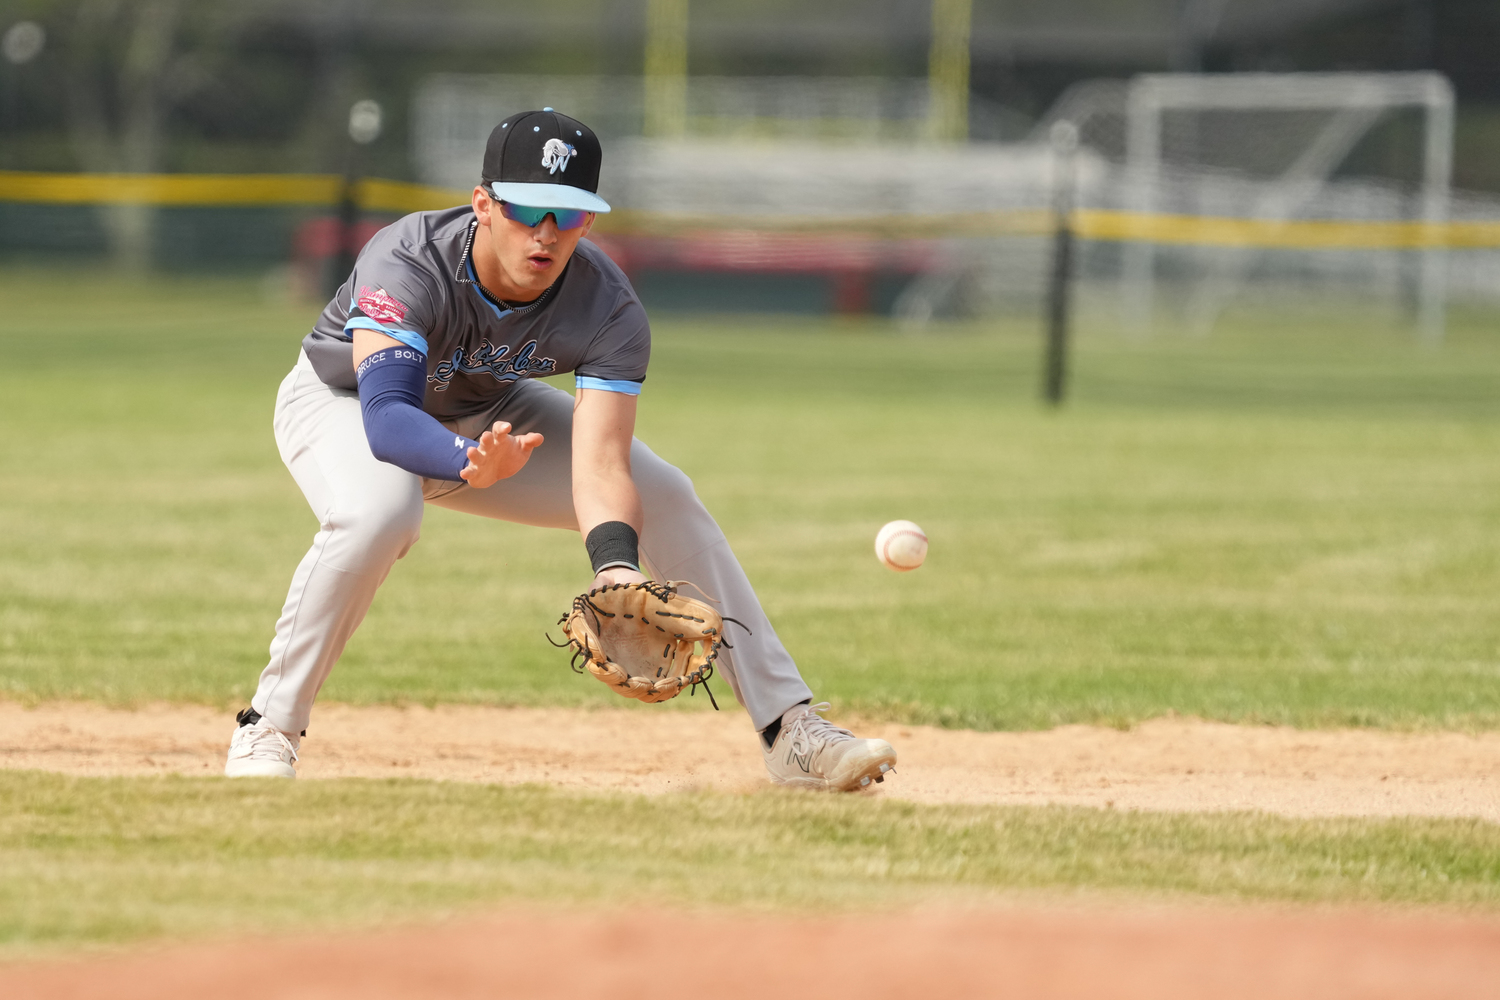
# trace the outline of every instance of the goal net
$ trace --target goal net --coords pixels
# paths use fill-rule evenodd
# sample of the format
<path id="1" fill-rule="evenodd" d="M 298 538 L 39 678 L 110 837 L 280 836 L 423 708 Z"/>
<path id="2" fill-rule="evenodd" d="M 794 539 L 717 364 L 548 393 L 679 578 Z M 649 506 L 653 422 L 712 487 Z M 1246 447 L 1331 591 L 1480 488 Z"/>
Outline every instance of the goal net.
<path id="1" fill-rule="evenodd" d="M 1145 216 L 1239 220 L 1260 223 L 1257 239 L 1170 243 L 1147 237 L 1122 243 L 1116 260 L 1125 316 L 1133 326 L 1145 327 L 1174 300 L 1192 329 L 1207 330 L 1237 295 L 1270 284 L 1393 296 L 1412 305 L 1426 334 L 1440 336 L 1448 279 L 1448 253 L 1430 236 L 1450 218 L 1454 96 L 1445 78 L 1433 73 L 1350 74 L 1285 74 L 1145 75 L 1126 82 L 1096 82 L 1078 86 L 1057 103 L 1042 125 L 1066 119 L 1078 127 L 1083 143 L 1112 164 L 1105 184 L 1086 195 L 1096 204 Z M 1386 224 L 1380 238 L 1336 247 L 1293 222 L 1308 221 Z M 1475 202 L 1470 211 L 1483 214 L 1486 206 Z M 1160 222 L 1143 230 L 1170 230 Z"/>

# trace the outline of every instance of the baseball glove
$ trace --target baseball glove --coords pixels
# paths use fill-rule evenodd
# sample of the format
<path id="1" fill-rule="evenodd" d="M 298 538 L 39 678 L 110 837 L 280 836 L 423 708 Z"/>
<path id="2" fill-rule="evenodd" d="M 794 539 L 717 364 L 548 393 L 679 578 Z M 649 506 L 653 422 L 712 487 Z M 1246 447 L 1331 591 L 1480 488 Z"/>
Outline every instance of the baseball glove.
<path id="1" fill-rule="evenodd" d="M 726 619 L 704 603 L 678 594 L 679 582 L 648 582 L 633 584 L 616 584 L 594 589 L 575 598 L 569 611 L 559 621 L 568 642 L 553 644 L 574 649 L 571 665 L 576 672 L 587 671 L 622 695 L 651 703 L 669 700 L 684 690 L 707 682 L 721 647 L 729 648 L 722 638 Z"/>

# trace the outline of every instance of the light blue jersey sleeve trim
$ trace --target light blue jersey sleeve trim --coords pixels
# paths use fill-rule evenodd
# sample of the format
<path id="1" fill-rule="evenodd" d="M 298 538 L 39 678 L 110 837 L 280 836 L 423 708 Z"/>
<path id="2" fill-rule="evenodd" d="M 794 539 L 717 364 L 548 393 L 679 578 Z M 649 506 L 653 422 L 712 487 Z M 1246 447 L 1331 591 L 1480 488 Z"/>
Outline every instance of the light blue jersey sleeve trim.
<path id="1" fill-rule="evenodd" d="M 345 332 L 355 329 L 366 329 L 384 334 L 408 346 L 420 351 L 425 355 L 429 353 L 428 343 L 422 335 L 416 331 L 399 329 L 384 326 L 373 320 L 366 317 L 354 317 L 347 321 L 344 328 Z"/>
<path id="2" fill-rule="evenodd" d="M 608 391 L 634 395 L 639 395 L 642 390 L 642 383 L 628 380 L 611 380 L 579 375 L 576 379 L 576 388 Z"/>

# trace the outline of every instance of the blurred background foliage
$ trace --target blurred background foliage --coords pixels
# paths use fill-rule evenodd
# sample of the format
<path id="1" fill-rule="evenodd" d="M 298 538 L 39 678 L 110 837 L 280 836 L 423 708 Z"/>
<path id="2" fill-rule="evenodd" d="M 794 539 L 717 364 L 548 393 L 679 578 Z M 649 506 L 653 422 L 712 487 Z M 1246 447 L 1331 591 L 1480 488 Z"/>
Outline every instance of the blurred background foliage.
<path id="1" fill-rule="evenodd" d="M 385 177 L 411 179 L 409 100 L 418 81 L 436 72 L 633 75 L 642 71 L 648 0 L 553 0 L 547 4 L 444 0 L 9 0 L 0 7 L 0 33 L 28 20 L 45 29 L 45 45 L 22 61 L 0 59 L 0 169 L 60 171 L 317 172 L 343 169 L 344 123 L 353 100 L 376 98 L 387 112 L 383 133 L 368 151 L 367 170 Z M 1479 0 L 974 0 L 970 49 L 972 98 L 1003 111 L 1009 138 L 1020 138 L 1062 91 L 1078 80 L 1160 71 L 1438 70 L 1454 81 L 1460 105 L 1455 184 L 1469 190 L 1500 191 L 1500 65 L 1492 44 L 1500 35 L 1500 3 Z M 814 5 L 778 0 L 691 0 L 688 56 L 691 75 L 923 77 L 931 39 L 931 0 L 826 0 Z"/>

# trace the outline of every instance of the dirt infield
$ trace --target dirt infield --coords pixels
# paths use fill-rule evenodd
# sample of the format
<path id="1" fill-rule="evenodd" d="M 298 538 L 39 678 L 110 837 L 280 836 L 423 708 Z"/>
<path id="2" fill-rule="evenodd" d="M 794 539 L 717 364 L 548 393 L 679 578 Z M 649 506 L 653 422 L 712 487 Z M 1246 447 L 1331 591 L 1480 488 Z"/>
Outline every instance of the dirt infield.
<path id="1" fill-rule="evenodd" d="M 0 966 L 0 994 L 12 1000 L 71 1000 L 107 996 L 114 1000 L 193 1000 L 242 992 L 269 1000 L 405 1000 L 428 997 L 604 1000 L 845 996 L 866 1000 L 901 998 L 1019 997 L 1028 1000 L 1268 1000 L 1413 1000 L 1494 997 L 1500 978 L 1500 922 L 1422 915 L 1392 917 L 1354 911 L 1286 913 L 1183 908 L 1121 911 L 1019 909 L 882 915 L 819 920 L 653 912 L 599 914 L 519 913 L 439 926 L 177 947 L 126 956 Z"/>
<path id="2" fill-rule="evenodd" d="M 1500 822 L 1500 734 L 1330 732 L 1236 726 L 1163 718 L 1127 731 L 1071 726 L 1035 733 L 980 733 L 890 724 L 860 726 L 861 733 L 889 737 L 900 754 L 899 772 L 877 794 L 923 803 L 1035 804 L 1058 803 L 1157 811 L 1258 810 L 1290 816 L 1469 816 Z M 539 782 L 577 789 L 609 789 L 654 794 L 694 787 L 734 791 L 757 786 L 764 780 L 754 737 L 742 715 L 622 710 L 510 709 L 479 707 L 367 708 L 320 705 L 299 766 L 303 778 L 400 776 L 497 783 Z M 233 723 L 228 713 L 195 706 L 155 706 L 136 711 L 112 710 L 89 704 L 47 703 L 31 708 L 0 700 L 0 766 L 96 775 L 217 774 Z"/>
<path id="3" fill-rule="evenodd" d="M 0 964 L 0 998 L 61 1000 L 108 995 L 114 1000 L 186 1000 L 246 990 L 269 1000 L 414 1000 L 418 998 L 751 998 L 840 995 L 872 1000 L 888 998 L 1009 996 L 1038 1000 L 1303 1000 L 1416 1000 L 1496 996 L 1500 975 L 1500 919 L 1428 912 L 1139 904 L 1077 906 L 1014 902 L 984 908 L 812 917 L 670 911 L 516 909 L 441 924 L 176 945 L 113 955 Z M 1070 726 L 1043 733 L 988 734 L 894 725 L 861 726 L 894 740 L 902 757 L 898 775 L 875 793 L 920 802 L 1065 803 L 1149 810 L 1255 809 L 1291 815 L 1453 815 L 1500 820 L 1500 735 L 1309 732 L 1163 719 L 1126 732 Z M 300 767 L 304 778 L 405 776 L 659 794 L 686 788 L 748 789 L 764 781 L 752 734 L 741 715 L 622 710 L 356 708 L 321 706 Z M 157 706 L 133 712 L 53 702 L 30 708 L 0 701 L 0 766 L 96 775 L 217 774 L 232 722 L 226 713 L 197 707 Z"/>

